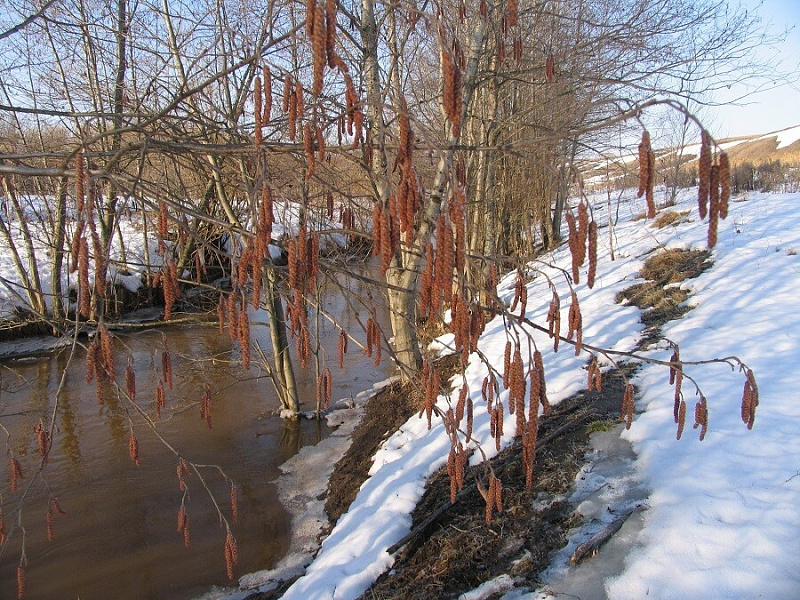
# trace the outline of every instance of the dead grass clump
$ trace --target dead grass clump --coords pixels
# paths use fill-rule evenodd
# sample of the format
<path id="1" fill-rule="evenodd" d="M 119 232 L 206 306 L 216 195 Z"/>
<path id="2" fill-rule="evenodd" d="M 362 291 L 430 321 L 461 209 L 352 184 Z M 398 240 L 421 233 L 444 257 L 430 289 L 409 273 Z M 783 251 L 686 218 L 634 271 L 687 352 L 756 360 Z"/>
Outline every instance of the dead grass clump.
<path id="1" fill-rule="evenodd" d="M 680 282 L 698 276 L 711 266 L 710 258 L 711 254 L 709 250 L 694 250 L 670 249 L 650 257 L 646 262 L 640 273 L 642 277 L 663 285 Z"/>
<path id="2" fill-rule="evenodd" d="M 679 211 L 670 210 L 661 212 L 653 222 L 652 226 L 658 229 L 661 229 L 671 225 L 676 225 L 684 221 L 685 217 L 690 214 L 691 211 Z"/>
<path id="3" fill-rule="evenodd" d="M 646 334 L 642 342 L 643 347 L 658 339 L 660 327 L 668 321 L 682 317 L 691 309 L 684 304 L 689 297 L 689 292 L 673 285 L 688 279 L 695 278 L 711 266 L 709 250 L 691 250 L 671 249 L 651 256 L 640 271 L 640 275 L 647 281 L 633 285 L 617 294 L 616 299 L 618 303 L 625 300 L 645 311 L 640 319 L 646 326 Z"/>

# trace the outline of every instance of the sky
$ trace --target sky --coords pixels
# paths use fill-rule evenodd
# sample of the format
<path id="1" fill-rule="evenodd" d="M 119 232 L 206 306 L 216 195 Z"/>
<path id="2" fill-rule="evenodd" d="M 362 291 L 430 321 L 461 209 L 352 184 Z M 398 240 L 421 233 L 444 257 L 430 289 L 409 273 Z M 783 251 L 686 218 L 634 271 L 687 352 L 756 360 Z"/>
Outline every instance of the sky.
<path id="1" fill-rule="evenodd" d="M 800 80 L 789 84 L 784 80 L 765 85 L 737 106 L 730 105 L 713 109 L 712 130 L 719 137 L 768 133 L 800 124 Z M 767 59 L 779 69 L 791 73 L 800 73 L 800 0 L 741 0 L 741 4 L 750 11 L 755 10 L 765 24 L 770 25 L 775 33 L 789 29 L 785 40 L 775 48 L 762 48 L 761 58 Z M 725 103 L 753 90 L 738 84 L 715 99 Z"/>

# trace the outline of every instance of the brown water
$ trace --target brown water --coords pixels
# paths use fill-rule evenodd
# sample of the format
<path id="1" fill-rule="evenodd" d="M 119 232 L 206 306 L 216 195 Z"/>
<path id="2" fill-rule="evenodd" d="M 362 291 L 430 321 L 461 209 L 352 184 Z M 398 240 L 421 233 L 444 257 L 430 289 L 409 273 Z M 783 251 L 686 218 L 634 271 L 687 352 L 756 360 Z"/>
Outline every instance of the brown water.
<path id="1" fill-rule="evenodd" d="M 26 478 L 16 493 L 10 493 L 8 460 L 0 462 L 0 489 L 6 492 L 0 501 L 8 531 L 15 511 L 39 461 L 34 426 L 40 419 L 49 423 L 60 378 L 66 370 L 66 385 L 57 405 L 55 435 L 48 465 L 28 493 L 22 513 L 26 559 L 26 599 L 184 599 L 198 596 L 214 586 L 230 585 L 225 574 L 224 551 L 225 534 L 209 496 L 196 475 L 186 476 L 189 491 L 186 501 L 191 543 L 187 549 L 176 525 L 182 495 L 176 476 L 177 459 L 121 400 L 111 398 L 101 407 L 96 400 L 94 384 L 86 384 L 83 351 L 70 364 L 68 351 L 52 357 L 0 363 L 4 385 L 0 397 L 0 423 L 9 431 L 12 454 L 19 456 Z M 327 435 L 327 427 L 311 419 L 293 423 L 270 414 L 279 404 L 269 381 L 256 366 L 247 371 L 228 362 L 232 355 L 228 335 L 220 336 L 216 327 L 192 326 L 121 335 L 116 344 L 118 380 L 123 381 L 126 356 L 132 357 L 136 372 L 137 402 L 155 420 L 153 399 L 161 368 L 161 352 L 166 338 L 173 359 L 174 389 L 167 392 L 167 409 L 156 423 L 157 431 L 186 458 L 198 464 L 219 465 L 239 487 L 239 520 L 232 530 L 238 541 L 239 564 L 234 576 L 271 567 L 286 553 L 291 518 L 278 503 L 273 481 L 279 474 L 278 466 L 307 444 L 314 444 Z M 336 329 L 325 323 L 323 332 L 334 380 L 334 400 L 354 394 L 389 375 L 388 361 L 377 368 L 352 344 L 342 372 L 336 363 Z M 20 560 L 23 536 L 17 528 L 0 559 L 0 598 L 16 598 L 16 567 Z M 230 519 L 229 487 L 215 468 L 200 470 L 226 516 Z M 325 309 L 355 331 L 355 315 L 335 290 L 324 296 Z M 316 385 L 312 369 L 304 373 L 298 366 L 297 375 L 305 410 L 314 409 Z M 68 517 L 55 516 L 55 540 L 48 543 L 46 524 L 47 501 L 51 494 L 56 496 Z M 212 386 L 213 429 L 209 430 L 199 414 L 199 401 L 206 383 Z M 141 464 L 137 468 L 127 452 L 131 420 L 139 440 Z M 251 338 L 267 350 L 270 346 L 267 328 L 255 324 Z"/>

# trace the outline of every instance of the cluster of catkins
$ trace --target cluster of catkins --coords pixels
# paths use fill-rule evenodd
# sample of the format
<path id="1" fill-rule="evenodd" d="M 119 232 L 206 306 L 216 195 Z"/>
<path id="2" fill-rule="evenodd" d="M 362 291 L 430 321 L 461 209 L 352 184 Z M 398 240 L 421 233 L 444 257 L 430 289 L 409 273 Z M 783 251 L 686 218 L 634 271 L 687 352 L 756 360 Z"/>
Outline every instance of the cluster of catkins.
<path id="1" fill-rule="evenodd" d="M 579 283 L 580 279 L 579 269 L 586 261 L 588 251 L 587 285 L 590 289 L 594 286 L 597 264 L 597 225 L 594 219 L 589 219 L 588 205 L 582 201 L 577 207 L 577 222 L 571 211 L 567 211 L 566 218 L 568 229 L 568 241 L 572 262 L 572 274 L 574 283 Z"/>
<path id="2" fill-rule="evenodd" d="M 463 193 L 457 191 L 450 199 L 448 213 L 441 212 L 437 218 L 436 231 L 436 250 L 430 242 L 426 246 L 425 266 L 421 277 L 420 300 L 420 313 L 423 318 L 429 317 L 448 301 L 453 301 L 454 294 L 464 294 L 459 291 L 453 291 L 453 271 L 463 272 L 466 256 L 465 214 Z"/>
<path id="3" fill-rule="evenodd" d="M 87 177 L 83 152 L 81 150 L 75 158 L 75 174 L 76 178 L 75 191 L 77 222 L 70 249 L 70 273 L 78 272 L 79 300 L 79 312 L 82 317 L 90 318 L 92 310 L 91 302 L 92 296 L 92 290 L 89 280 L 89 267 L 90 257 L 87 231 L 92 244 L 95 273 L 94 292 L 98 298 L 104 298 L 106 290 L 106 273 L 107 263 L 105 259 L 106 253 L 102 245 L 97 229 L 94 216 L 95 195 L 97 191 L 94 185 L 90 186 L 88 198 L 86 189 Z"/>
<path id="4" fill-rule="evenodd" d="M 727 153 L 723 151 L 713 154 L 711 146 L 711 137 L 704 129 L 701 133 L 701 147 L 698 162 L 698 207 L 701 218 L 709 217 L 707 245 L 710 249 L 716 245 L 717 237 L 718 220 L 727 218 L 731 188 L 730 183 L 730 163 Z"/>
<path id="5" fill-rule="evenodd" d="M 645 129 L 642 134 L 642 139 L 638 147 L 639 161 L 639 185 L 637 195 L 640 199 L 645 194 L 647 205 L 647 218 L 654 218 L 656 214 L 656 208 L 654 198 L 655 168 L 655 154 L 651 146 L 650 133 Z"/>

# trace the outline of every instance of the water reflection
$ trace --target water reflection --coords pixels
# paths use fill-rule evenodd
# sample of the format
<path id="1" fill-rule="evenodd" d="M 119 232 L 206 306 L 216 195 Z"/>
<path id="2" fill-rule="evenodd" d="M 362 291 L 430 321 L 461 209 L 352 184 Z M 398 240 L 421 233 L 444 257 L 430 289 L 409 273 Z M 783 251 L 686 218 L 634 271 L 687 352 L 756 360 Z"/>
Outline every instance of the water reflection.
<path id="1" fill-rule="evenodd" d="M 24 507 L 27 599 L 186 599 L 201 593 L 212 585 L 227 585 L 223 555 L 225 534 L 212 503 L 196 475 L 185 476 L 188 492 L 185 498 L 192 541 L 187 549 L 175 523 L 183 495 L 176 476 L 177 459 L 142 423 L 141 417 L 109 390 L 104 405 L 98 405 L 94 383 L 87 384 L 83 352 L 70 362 L 67 350 L 58 356 L 6 363 L 0 400 L 0 422 L 9 430 L 11 449 L 30 478 L 39 458 L 33 427 L 38 421 L 49 422 L 59 382 L 66 371 L 65 385 L 58 400 L 53 448 L 41 482 L 33 487 Z M 230 363 L 230 341 L 212 326 L 174 328 L 122 336 L 116 345 L 118 380 L 123 381 L 126 361 L 130 356 L 136 371 L 136 404 L 155 422 L 156 431 L 185 456 L 200 465 L 218 465 L 238 487 L 239 521 L 233 528 L 239 544 L 239 574 L 271 567 L 288 549 L 290 519 L 278 502 L 273 482 L 280 473 L 277 467 L 304 446 L 318 442 L 328 433 L 326 426 L 314 420 L 286 421 L 271 415 L 280 405 L 264 372 L 254 366 L 249 373 Z M 357 392 L 388 375 L 388 363 L 377 368 L 359 351 L 350 351 L 343 372 L 334 365 L 334 400 Z M 16 597 L 16 567 L 20 560 L 22 536 L 17 532 L 0 559 L 0 598 Z M 161 354 L 167 337 L 173 364 L 174 389 L 167 392 L 167 407 L 158 421 L 155 416 L 154 399 L 161 372 Z M 229 484 L 215 466 L 200 469 L 206 484 L 230 519 Z M 313 370 L 298 371 L 298 384 L 305 407 L 313 410 L 316 384 Z M 45 513 L 52 493 L 69 516 L 55 521 L 55 540 L 48 543 Z M 354 318 L 344 301 L 331 292 L 325 299 L 325 309 L 345 320 L 356 334 Z M 213 427 L 210 431 L 200 415 L 199 401 L 206 383 L 213 385 Z M 141 465 L 137 468 L 127 453 L 131 422 L 138 436 Z M 323 353 L 336 357 L 336 327 L 321 324 L 330 339 L 323 340 Z M 6 516 L 14 513 L 21 491 L 0 498 L 0 506 Z M 255 325 L 252 337 L 268 349 L 270 340 L 266 327 Z M 0 462 L 0 474 L 7 489 L 8 465 Z"/>

